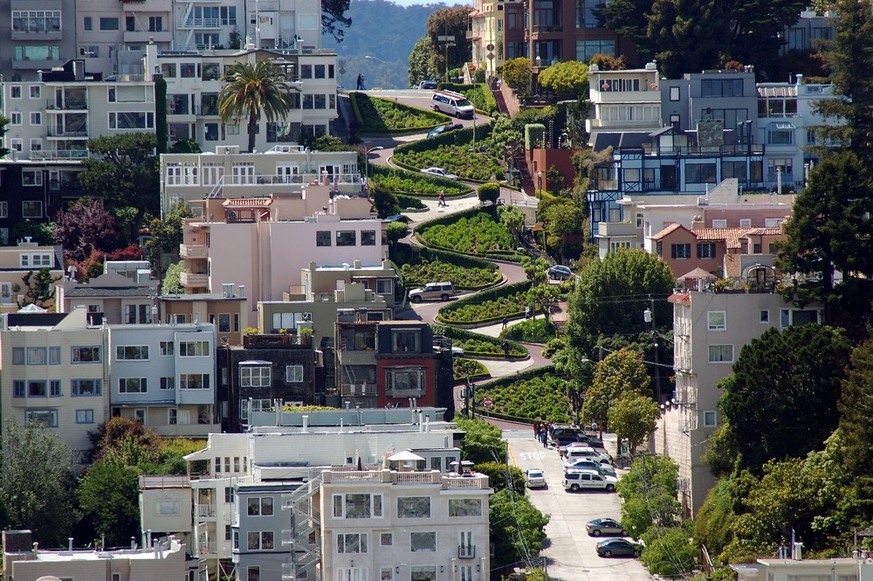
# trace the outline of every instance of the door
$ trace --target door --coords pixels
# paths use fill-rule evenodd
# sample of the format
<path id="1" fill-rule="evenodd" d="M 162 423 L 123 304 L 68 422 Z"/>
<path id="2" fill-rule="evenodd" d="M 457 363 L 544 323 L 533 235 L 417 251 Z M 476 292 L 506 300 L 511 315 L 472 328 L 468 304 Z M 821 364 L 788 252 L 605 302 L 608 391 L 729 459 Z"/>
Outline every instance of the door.
<path id="1" fill-rule="evenodd" d="M 277 165 L 276 172 L 278 183 L 302 183 L 300 176 L 300 168 L 296 165 Z"/>
<path id="2" fill-rule="evenodd" d="M 242 163 L 232 165 L 232 183 L 236 185 L 247 184 L 253 184 L 255 181 L 254 164 L 248 163 Z"/>

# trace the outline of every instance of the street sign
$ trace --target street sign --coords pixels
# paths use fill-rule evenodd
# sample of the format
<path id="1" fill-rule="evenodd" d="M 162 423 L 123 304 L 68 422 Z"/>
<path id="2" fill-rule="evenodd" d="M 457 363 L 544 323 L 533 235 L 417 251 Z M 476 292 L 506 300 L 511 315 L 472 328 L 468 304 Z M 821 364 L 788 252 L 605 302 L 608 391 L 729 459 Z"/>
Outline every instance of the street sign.
<path id="1" fill-rule="evenodd" d="M 437 38 L 438 42 L 454 42 L 455 40 L 455 36 L 453 35 L 450 35 L 446 36 L 438 36 Z"/>
<path id="2" fill-rule="evenodd" d="M 490 52 L 494 51 L 495 47 L 495 45 L 490 43 L 487 45 L 486 46 L 486 50 Z"/>
<path id="3" fill-rule="evenodd" d="M 495 57 L 495 55 L 493 53 L 489 52 L 486 56 L 489 60 L 493 60 Z"/>
<path id="4" fill-rule="evenodd" d="M 486 397 L 483 401 L 483 405 L 486 407 L 492 407 L 493 405 L 493 401 L 490 397 Z"/>

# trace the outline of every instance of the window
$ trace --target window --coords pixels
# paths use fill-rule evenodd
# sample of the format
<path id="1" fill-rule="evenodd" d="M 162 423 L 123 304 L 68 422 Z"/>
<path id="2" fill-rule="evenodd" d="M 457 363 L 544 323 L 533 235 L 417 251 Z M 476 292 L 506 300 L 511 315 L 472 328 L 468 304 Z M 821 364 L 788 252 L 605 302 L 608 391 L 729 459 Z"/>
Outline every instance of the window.
<path id="1" fill-rule="evenodd" d="M 671 244 L 671 257 L 675 259 L 686 259 L 691 258 L 691 244 Z"/>
<path id="2" fill-rule="evenodd" d="M 248 566 L 246 572 L 246 581 L 261 581 L 260 570 L 260 566 Z"/>
<path id="3" fill-rule="evenodd" d="M 58 10 L 12 10 L 12 32 L 25 32 L 42 33 L 57 32 L 61 30 L 61 12 Z"/>
<path id="4" fill-rule="evenodd" d="M 716 427 L 717 421 L 717 411 L 712 410 L 708 410 L 703 412 L 703 428 L 711 428 Z"/>
<path id="5" fill-rule="evenodd" d="M 10 148 L 12 151 L 21 152 L 23 151 L 23 139 L 17 138 L 11 138 L 10 141 Z M 20 113 L 19 118 L 20 120 Z"/>
<path id="6" fill-rule="evenodd" d="M 708 330 L 713 331 L 722 331 L 726 330 L 726 311 L 708 311 L 707 315 L 708 317 Z"/>
<path id="7" fill-rule="evenodd" d="M 42 186 L 43 180 L 43 174 L 41 170 L 30 169 L 26 169 L 22 171 L 22 185 L 31 187 L 38 186 Z M 22 207 L 23 217 L 42 218 L 42 202 L 22 201 Z"/>
<path id="8" fill-rule="evenodd" d="M 271 384 L 271 366 L 240 366 L 240 387 L 269 387 Z"/>
<path id="9" fill-rule="evenodd" d="M 149 23 L 149 32 L 159 32 L 163 31 L 163 22 L 162 17 L 158 16 L 150 16 L 148 21 Z"/>
<path id="10" fill-rule="evenodd" d="M 22 87 L 19 85 L 12 85 L 10 88 L 10 98 L 14 99 L 18 99 L 22 98 Z"/>
<path id="11" fill-rule="evenodd" d="M 430 497 L 398 497 L 397 502 L 397 512 L 398 518 L 429 518 L 431 515 L 431 501 Z"/>
<path id="12" fill-rule="evenodd" d="M 156 514 L 161 515 L 177 515 L 181 513 L 181 505 L 179 501 L 173 500 L 159 500 L 156 505 Z"/>
<path id="13" fill-rule="evenodd" d="M 27 382 L 28 388 L 28 397 L 45 397 L 48 395 L 47 390 L 47 384 L 45 380 L 32 380 Z"/>
<path id="14" fill-rule="evenodd" d="M 341 554 L 353 554 L 368 553 L 368 535 L 365 533 L 346 533 L 346 534 L 337 534 L 337 552 Z"/>
<path id="15" fill-rule="evenodd" d="M 33 125 L 37 126 L 42 125 L 42 121 L 41 112 L 31 112 L 30 115 L 30 124 Z"/>
<path id="16" fill-rule="evenodd" d="M 669 87 L 669 99 L 672 103 L 680 100 L 680 87 Z"/>
<path id="17" fill-rule="evenodd" d="M 303 365 L 286 365 L 286 383 L 298 383 L 303 382 Z"/>
<path id="18" fill-rule="evenodd" d="M 20 266 L 25 268 L 30 267 L 52 267 L 52 254 L 48 253 L 24 253 L 19 256 L 19 260 Z"/>
<path id="19" fill-rule="evenodd" d="M 183 341 L 179 343 L 179 357 L 205 357 L 210 355 L 210 345 L 209 341 Z"/>
<path id="20" fill-rule="evenodd" d="M 0 201 L 0 218 L 7 218 L 8 216 L 8 202 L 4 201 Z"/>
<path id="21" fill-rule="evenodd" d="M 696 247 L 697 258 L 716 258 L 716 245 L 713 241 L 708 243 L 698 243 Z"/>
<path id="22" fill-rule="evenodd" d="M 316 231 L 316 247 L 322 247 L 331 246 L 331 231 Z"/>
<path id="23" fill-rule="evenodd" d="M 95 363 L 101 361 L 101 346 L 86 346 L 84 347 L 71 347 L 71 363 Z"/>
<path id="24" fill-rule="evenodd" d="M 180 374 L 179 379 L 179 389 L 208 389 L 211 387 L 210 382 L 210 375 L 208 374 L 192 373 L 194 374 Z"/>
<path id="25" fill-rule="evenodd" d="M 153 129 L 155 125 L 154 122 L 154 112 L 110 112 L 108 115 L 108 127 L 111 129 L 125 130 L 148 129 Z"/>
<path id="26" fill-rule="evenodd" d="M 100 396 L 102 391 L 102 379 L 71 379 L 72 396 Z"/>
<path id="27" fill-rule="evenodd" d="M 17 126 L 22 125 L 22 121 L 23 117 L 21 112 L 10 112 L 10 125 Z"/>
<path id="28" fill-rule="evenodd" d="M 784 328 L 790 326 L 798 326 L 808 324 L 819 324 L 819 311 L 813 310 L 803 310 L 781 309 L 780 314 L 780 319 L 781 327 Z"/>
<path id="29" fill-rule="evenodd" d="M 128 304 L 124 306 L 125 315 L 124 320 L 124 324 L 137 324 L 135 323 L 146 324 L 151 323 L 151 306 L 148 304 Z"/>
<path id="30" fill-rule="evenodd" d="M 30 142 L 30 149 L 32 152 L 37 151 L 43 151 L 43 143 L 42 138 L 31 138 L 29 144 Z M 59 185 L 55 182 L 52 189 L 59 189 Z"/>
<path id="31" fill-rule="evenodd" d="M 716 183 L 716 163 L 688 163 L 685 165 L 686 179 L 686 183 Z"/>
<path id="32" fill-rule="evenodd" d="M 394 570 L 389 567 L 384 567 L 380 569 L 380 576 L 379 581 L 393 581 L 393 574 Z"/>
<path id="33" fill-rule="evenodd" d="M 769 323 L 769 311 L 767 310 L 761 310 L 759 314 L 759 322 L 762 323 Z"/>
<path id="34" fill-rule="evenodd" d="M 149 346 L 116 346 L 116 360 L 149 360 Z"/>
<path id="35" fill-rule="evenodd" d="M 482 501 L 479 499 L 449 499 L 449 516 L 455 517 L 476 516 L 481 516 L 482 512 Z"/>
<path id="36" fill-rule="evenodd" d="M 119 19 L 112 17 L 102 17 L 99 19 L 100 31 L 115 31 L 119 30 Z"/>
<path id="37" fill-rule="evenodd" d="M 338 231 L 336 234 L 336 246 L 356 246 L 356 231 Z"/>
<path id="38" fill-rule="evenodd" d="M 393 533 L 380 533 L 380 546 L 393 546 Z"/>
<path id="39" fill-rule="evenodd" d="M 62 393 L 61 382 L 60 380 L 49 380 L 50 389 L 50 393 L 51 397 L 59 397 L 63 395 Z"/>
<path id="40" fill-rule="evenodd" d="M 119 392 L 132 394 L 135 393 L 147 393 L 147 378 L 119 378 Z"/>
<path id="41" fill-rule="evenodd" d="M 405 392 L 410 394 L 414 392 L 421 392 L 424 388 L 424 368 L 418 367 L 411 367 L 407 368 L 395 368 L 386 370 L 387 386 L 389 392 Z M 399 397 L 402 395 L 394 394 Z"/>
<path id="42" fill-rule="evenodd" d="M 13 397 L 25 397 L 25 382 L 22 380 L 13 380 Z"/>
<path id="43" fill-rule="evenodd" d="M 14 46 L 13 61 L 33 61 L 56 60 L 60 60 L 60 47 L 57 45 L 29 45 L 25 46 Z"/>
<path id="44" fill-rule="evenodd" d="M 734 359 L 733 350 L 733 345 L 708 345 L 708 361 L 711 363 L 732 363 Z"/>
<path id="45" fill-rule="evenodd" d="M 410 581 L 436 581 L 437 579 L 435 566 L 412 566 L 410 569 Z"/>
<path id="46" fill-rule="evenodd" d="M 336 518 L 380 518 L 383 516 L 382 511 L 382 494 L 333 494 L 333 516 Z"/>
<path id="47" fill-rule="evenodd" d="M 376 282 L 376 294 L 381 295 L 392 295 L 394 291 L 393 288 L 393 280 L 389 279 L 378 279 Z"/>
<path id="48" fill-rule="evenodd" d="M 420 352 L 420 331 L 398 330 L 392 331 L 392 352 Z"/>
<path id="49" fill-rule="evenodd" d="M 219 314 L 218 319 L 218 333 L 229 333 L 231 330 L 231 319 L 230 314 Z"/>
<path id="50" fill-rule="evenodd" d="M 361 232 L 361 246 L 376 246 L 376 232 L 373 230 L 365 230 Z"/>
<path id="51" fill-rule="evenodd" d="M 272 550 L 274 547 L 273 537 L 274 533 L 271 531 L 249 531 L 247 534 L 247 546 L 248 550 Z"/>
<path id="52" fill-rule="evenodd" d="M 436 532 L 410 532 L 410 546 L 411 552 L 436 552 Z"/>
<path id="53" fill-rule="evenodd" d="M 743 96 L 743 83 L 742 79 L 706 79 L 701 81 L 701 97 L 739 97 Z"/>
<path id="54" fill-rule="evenodd" d="M 273 497 L 268 496 L 266 497 L 249 497 L 247 500 L 247 512 L 248 516 L 273 516 Z"/>
<path id="55" fill-rule="evenodd" d="M 94 409 L 80 409 L 76 411 L 76 424 L 94 424 Z"/>
<path id="56" fill-rule="evenodd" d="M 751 219 L 745 218 L 739 220 L 739 226 L 742 228 L 750 228 L 751 226 Z"/>
<path id="57" fill-rule="evenodd" d="M 160 341 L 159 346 L 159 351 L 161 356 L 174 356 L 174 341 Z"/>
<path id="58" fill-rule="evenodd" d="M 50 428 L 58 428 L 58 413 L 56 409 L 31 409 L 29 410 L 25 410 L 25 420 L 28 425 L 41 425 Z"/>
<path id="59" fill-rule="evenodd" d="M 166 377 L 161 377 L 160 382 L 159 389 L 164 390 L 166 389 L 169 390 L 175 389 L 175 378 L 171 376 Z"/>

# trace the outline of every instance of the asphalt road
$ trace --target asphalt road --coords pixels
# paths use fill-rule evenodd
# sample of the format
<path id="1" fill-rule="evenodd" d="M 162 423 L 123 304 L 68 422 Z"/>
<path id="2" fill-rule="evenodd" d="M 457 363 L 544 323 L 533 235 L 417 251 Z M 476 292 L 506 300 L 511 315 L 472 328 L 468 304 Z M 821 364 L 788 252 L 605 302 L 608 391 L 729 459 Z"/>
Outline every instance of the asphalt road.
<path id="1" fill-rule="evenodd" d="M 599 491 L 565 492 L 561 484 L 563 470 L 562 463 L 556 450 L 543 448 L 542 444 L 533 439 L 532 429 L 527 428 L 521 429 L 503 430 L 504 437 L 510 444 L 510 461 L 523 470 L 530 468 L 543 469 L 549 488 L 529 490 L 529 497 L 535 506 L 552 517 L 546 528 L 547 543 L 542 555 L 546 558 L 549 579 L 556 581 L 649 581 L 653 578 L 636 558 L 601 558 L 596 555 L 595 544 L 600 539 L 588 536 L 584 524 L 589 520 L 600 517 L 620 518 L 620 499 L 617 494 Z"/>

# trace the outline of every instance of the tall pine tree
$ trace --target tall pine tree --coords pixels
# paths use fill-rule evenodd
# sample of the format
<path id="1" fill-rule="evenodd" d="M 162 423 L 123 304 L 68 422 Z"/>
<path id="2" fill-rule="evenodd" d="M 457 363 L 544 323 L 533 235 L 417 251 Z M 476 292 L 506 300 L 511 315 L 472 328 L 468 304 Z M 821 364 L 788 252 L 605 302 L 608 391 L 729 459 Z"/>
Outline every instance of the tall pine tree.
<path id="1" fill-rule="evenodd" d="M 854 475 L 857 499 L 857 508 L 866 522 L 873 519 L 873 445 L 873 423 L 870 419 L 873 415 L 873 339 L 868 339 L 853 350 L 842 387 L 842 392 L 838 407 L 841 416 L 839 423 L 845 445 L 842 450 L 845 467 Z"/>

